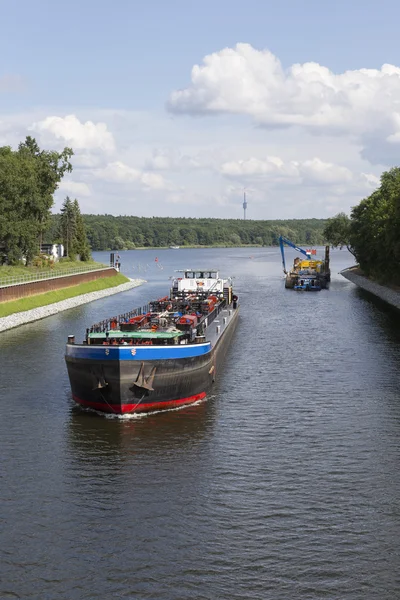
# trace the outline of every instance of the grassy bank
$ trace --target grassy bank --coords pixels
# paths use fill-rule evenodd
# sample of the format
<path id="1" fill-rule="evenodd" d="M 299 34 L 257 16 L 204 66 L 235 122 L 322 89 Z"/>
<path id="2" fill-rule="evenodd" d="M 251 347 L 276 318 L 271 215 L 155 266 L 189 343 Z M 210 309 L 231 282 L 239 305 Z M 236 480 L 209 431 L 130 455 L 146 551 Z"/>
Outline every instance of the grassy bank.
<path id="1" fill-rule="evenodd" d="M 50 267 L 47 263 L 44 267 L 25 266 L 21 264 L 14 266 L 4 265 L 0 266 L 0 282 L 9 277 L 30 277 L 44 273 L 51 273 L 51 275 L 57 275 L 69 270 L 77 268 L 92 270 L 105 267 L 107 265 L 93 261 L 82 262 L 78 261 L 61 260 L 61 261 L 55 263 Z"/>
<path id="2" fill-rule="evenodd" d="M 0 318 L 16 313 L 25 311 L 55 303 L 84 294 L 118 286 L 129 281 L 124 275 L 120 274 L 110 277 L 102 278 L 75 286 L 24 298 L 23 299 L 0 303 Z"/>

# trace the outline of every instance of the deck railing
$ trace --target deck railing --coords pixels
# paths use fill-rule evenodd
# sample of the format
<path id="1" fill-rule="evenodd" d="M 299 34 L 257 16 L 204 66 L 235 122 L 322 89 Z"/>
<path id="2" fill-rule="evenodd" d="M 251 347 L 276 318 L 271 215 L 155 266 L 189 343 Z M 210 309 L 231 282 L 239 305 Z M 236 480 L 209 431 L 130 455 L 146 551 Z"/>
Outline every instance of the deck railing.
<path id="1" fill-rule="evenodd" d="M 76 267 L 72 267 L 68 268 L 43 271 L 36 273 L 32 273 L 25 275 L 3 276 L 0 275 L 0 288 L 2 288 L 17 285 L 42 281 L 48 279 L 54 279 L 67 276 L 90 272 L 103 271 L 110 269 L 108 266 L 92 268 L 94 267 L 90 265 L 82 266 Z"/>

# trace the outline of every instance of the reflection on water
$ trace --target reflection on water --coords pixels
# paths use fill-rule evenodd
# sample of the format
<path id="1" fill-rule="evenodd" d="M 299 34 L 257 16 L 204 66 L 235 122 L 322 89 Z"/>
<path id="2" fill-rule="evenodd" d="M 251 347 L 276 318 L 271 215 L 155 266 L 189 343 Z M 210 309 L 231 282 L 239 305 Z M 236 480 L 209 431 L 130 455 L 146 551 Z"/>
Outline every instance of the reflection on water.
<path id="1" fill-rule="evenodd" d="M 366 291 L 359 288 L 354 288 L 354 292 L 361 301 L 368 305 L 375 324 L 381 327 L 385 335 L 394 342 L 396 343 L 400 341 L 400 311 Z M 395 347 L 395 353 L 398 348 Z"/>
<path id="2" fill-rule="evenodd" d="M 155 458 L 160 454 L 173 450 L 178 460 L 182 453 L 193 450 L 199 443 L 204 443 L 207 437 L 211 435 L 215 406 L 212 398 L 189 407 L 137 416 L 120 418 L 116 417 L 106 418 L 102 415 L 74 407 L 71 410 L 68 439 L 71 447 L 71 456 L 84 461 L 102 461 L 108 457 L 117 455 L 123 462 L 131 456 L 142 452 L 146 452 L 146 460 Z"/>

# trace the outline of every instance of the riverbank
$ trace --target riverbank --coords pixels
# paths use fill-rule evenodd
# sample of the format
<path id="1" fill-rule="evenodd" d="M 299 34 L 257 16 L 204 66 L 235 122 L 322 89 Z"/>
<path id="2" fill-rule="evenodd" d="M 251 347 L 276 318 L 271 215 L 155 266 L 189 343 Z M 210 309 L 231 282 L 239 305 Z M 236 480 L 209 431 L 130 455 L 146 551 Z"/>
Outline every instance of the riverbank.
<path id="1" fill-rule="evenodd" d="M 14 313 L 19 313 L 49 305 L 81 295 L 108 289 L 130 282 L 129 278 L 112 270 L 115 274 L 105 277 L 100 277 L 86 281 L 79 281 L 80 277 L 75 282 L 68 278 L 69 285 L 53 289 L 42 290 L 40 285 L 39 290 L 28 295 L 22 295 L 21 290 L 22 286 L 15 286 L 15 288 L 6 288 L 6 292 L 16 290 L 18 293 L 16 298 L 4 301 L 1 301 L 1 293 L 4 289 L 0 289 L 0 318 L 9 316 Z M 51 281 L 56 287 L 60 280 Z"/>
<path id="2" fill-rule="evenodd" d="M 49 277 L 49 278 L 64 274 L 68 274 L 72 272 L 87 272 L 105 268 L 107 265 L 92 260 L 84 262 L 80 261 L 72 261 L 64 259 L 50 265 L 45 263 L 41 267 L 33 266 L 26 266 L 19 264 L 14 266 L 4 265 L 0 265 L 0 284 L 12 284 L 14 279 L 19 283 L 26 281 L 40 280 Z"/>
<path id="3" fill-rule="evenodd" d="M 380 284 L 362 275 L 359 271 L 358 267 L 347 268 L 340 272 L 341 275 L 356 285 L 394 307 L 400 310 L 400 290 Z"/>
<path id="4" fill-rule="evenodd" d="M 49 304 L 39 306 L 30 310 L 14 313 L 0 318 L 0 332 L 8 330 L 30 322 L 36 321 L 69 309 L 121 292 L 137 287 L 145 283 L 145 280 L 135 279 L 116 286 L 78 295 L 71 296 L 67 299 Z M 77 290 L 73 288 L 69 288 L 61 291 L 66 292 L 69 290 L 73 293 Z"/>

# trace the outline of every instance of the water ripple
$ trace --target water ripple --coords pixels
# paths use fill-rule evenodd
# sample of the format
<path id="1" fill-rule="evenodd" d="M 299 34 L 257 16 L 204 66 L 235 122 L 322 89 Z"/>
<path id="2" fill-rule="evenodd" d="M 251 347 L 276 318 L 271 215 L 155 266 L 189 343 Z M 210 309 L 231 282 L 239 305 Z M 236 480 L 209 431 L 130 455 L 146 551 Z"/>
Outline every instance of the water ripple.
<path id="1" fill-rule="evenodd" d="M 284 291 L 277 249 L 255 249 L 249 250 L 208 250 L 156 251 L 165 271 L 146 274 L 149 285 L 30 325 L 1 337 L 2 381 L 1 528 L 0 597 L 31 599 L 145 599 L 321 600 L 394 600 L 400 597 L 399 555 L 400 523 L 399 495 L 400 427 L 400 324 L 397 315 L 384 309 L 339 276 L 334 275 L 330 290 L 313 295 Z M 195 268 L 218 261 L 235 277 L 243 309 L 237 332 L 211 398 L 195 406 L 136 418 L 112 419 L 72 408 L 62 353 L 67 334 L 83 332 L 86 325 L 164 292 L 168 275 L 185 263 Z M 332 252 L 335 273 L 351 261 L 345 253 Z M 137 263 L 137 253 L 126 252 L 122 264 Z M 152 265 L 152 250 L 139 255 Z"/>

